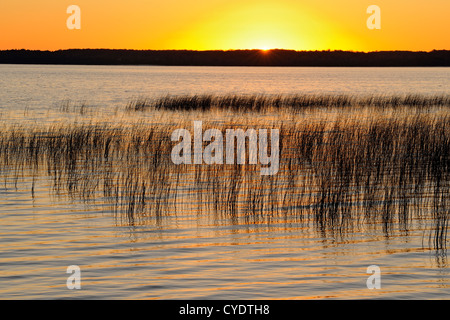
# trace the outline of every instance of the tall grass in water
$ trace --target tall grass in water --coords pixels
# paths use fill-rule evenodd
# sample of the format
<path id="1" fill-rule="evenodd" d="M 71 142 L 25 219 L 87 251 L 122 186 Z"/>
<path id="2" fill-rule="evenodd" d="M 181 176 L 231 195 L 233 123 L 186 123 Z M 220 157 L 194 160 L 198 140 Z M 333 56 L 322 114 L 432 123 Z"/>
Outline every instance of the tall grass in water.
<path id="1" fill-rule="evenodd" d="M 260 112 L 268 109 L 272 110 L 283 109 L 297 110 L 315 108 L 327 108 L 358 107 L 362 106 L 367 107 L 388 108 L 405 107 L 413 107 L 417 108 L 443 106 L 450 107 L 450 96 L 445 95 L 437 96 L 410 95 L 396 96 L 389 96 L 375 95 L 363 97 L 348 95 L 211 95 L 206 94 L 202 95 L 194 95 L 174 96 L 168 95 L 160 98 L 152 99 L 141 97 L 131 101 L 127 104 L 126 109 L 130 111 L 143 111 L 151 109 L 161 110 L 174 110 L 178 111 L 187 110 L 200 110 L 205 111 L 213 109 L 239 111 L 243 112 L 248 111 L 255 111 Z"/>
<path id="2" fill-rule="evenodd" d="M 417 98 L 409 97 L 408 112 L 395 112 L 399 106 L 390 103 L 390 107 L 382 105 L 382 110 L 392 109 L 392 112 L 379 112 L 380 107 L 371 100 L 365 105 L 358 101 L 349 109 L 352 119 L 345 116 L 333 118 L 319 112 L 319 120 L 307 121 L 301 117 L 278 123 L 253 120 L 245 125 L 238 118 L 233 122 L 218 124 L 204 122 L 204 131 L 210 127 L 223 130 L 238 127 L 242 129 L 275 127 L 280 129 L 280 172 L 273 176 L 260 176 L 260 165 L 174 165 L 169 155 L 175 143 L 169 139 L 175 128 L 193 129 L 189 120 L 172 125 L 165 124 L 89 123 L 42 127 L 5 127 L 0 134 L 0 163 L 4 176 L 16 178 L 28 170 L 34 176 L 46 175 L 52 178 L 55 192 L 86 200 L 101 199 L 112 204 L 118 217 L 124 217 L 131 224 L 148 215 L 161 219 L 176 212 L 187 199 L 194 201 L 199 211 L 217 218 L 231 219 L 232 223 L 250 223 L 269 222 L 274 219 L 312 224 L 325 236 L 339 237 L 358 227 L 380 229 L 388 236 L 398 229 L 406 233 L 414 223 L 423 224 L 423 228 L 429 231 L 431 246 L 440 249 L 446 247 L 450 199 L 450 116 L 448 112 L 449 98 Z M 367 107 L 371 108 L 370 118 L 357 116 Z M 186 108 L 204 111 L 203 116 L 209 118 L 209 107 Z M 433 106 L 440 107 L 439 111 L 432 111 Z M 431 110 L 422 112 L 424 106 Z M 313 114 L 316 109 L 309 106 Z M 327 108 L 333 108 L 330 101 Z"/>

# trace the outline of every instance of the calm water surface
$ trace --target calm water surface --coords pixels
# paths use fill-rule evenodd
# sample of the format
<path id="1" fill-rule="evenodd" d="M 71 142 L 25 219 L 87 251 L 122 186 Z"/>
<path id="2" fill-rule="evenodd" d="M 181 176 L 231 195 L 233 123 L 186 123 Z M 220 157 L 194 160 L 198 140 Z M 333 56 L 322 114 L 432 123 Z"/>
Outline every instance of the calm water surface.
<path id="1" fill-rule="evenodd" d="M 147 217 L 133 225 L 113 212 L 104 202 L 82 202 L 64 193 L 57 196 L 52 191 L 52 183 L 44 177 L 37 181 L 32 198 L 30 177 L 25 176 L 17 181 L 0 178 L 0 298 L 87 298 L 238 299 L 317 298 L 403 298 L 450 299 L 450 279 L 446 251 L 429 248 L 423 229 L 413 224 L 408 232 L 396 230 L 389 236 L 362 228 L 354 230 L 342 238 L 326 237 L 297 222 L 274 221 L 270 223 L 231 223 L 229 219 L 213 218 L 204 212 L 200 214 L 188 205 L 168 213 L 164 219 L 156 221 L 154 217 Z M 49 121 L 56 122 L 65 116 L 55 107 L 63 100 L 82 101 L 105 113 L 124 106 L 131 98 L 141 96 L 153 97 L 169 94 L 230 93 L 313 93 L 369 95 L 374 94 L 450 94 L 450 68 L 242 68 L 192 67 L 30 66 L 0 65 L 0 115 L 2 123 L 27 120 L 36 122 Z M 82 272 L 82 290 L 67 290 L 68 265 L 79 265 Z M 368 290 L 366 268 L 371 265 L 379 265 L 382 273 L 382 289 Z"/>
<path id="2" fill-rule="evenodd" d="M 450 94 L 450 68 L 314 68 L 270 67 L 177 67 L 155 66 L 75 66 L 31 65 L 0 65 L 0 110 L 3 114 L 4 119 L 23 114 L 23 110 L 33 111 L 33 119 L 48 120 L 48 110 L 66 100 L 85 103 L 103 111 L 111 111 L 117 107 L 121 108 L 131 99 L 138 97 L 157 97 L 169 94 L 173 95 L 192 94 L 226 94 L 230 93 L 243 94 L 348 94 L 352 95 L 429 94 Z"/>

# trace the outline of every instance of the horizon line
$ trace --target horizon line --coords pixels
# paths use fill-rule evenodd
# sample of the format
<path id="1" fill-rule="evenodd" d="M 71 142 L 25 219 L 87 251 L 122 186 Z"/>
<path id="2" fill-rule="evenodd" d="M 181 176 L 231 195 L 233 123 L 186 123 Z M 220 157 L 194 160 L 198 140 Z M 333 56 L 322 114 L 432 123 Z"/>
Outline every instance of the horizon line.
<path id="1" fill-rule="evenodd" d="M 122 51 L 179 51 L 202 52 L 218 52 L 241 51 L 260 51 L 264 52 L 277 51 L 309 52 L 341 52 L 364 53 L 389 52 L 421 52 L 430 53 L 436 51 L 450 51 L 450 49 L 443 49 L 421 50 L 405 50 L 401 49 L 383 50 L 361 51 L 355 50 L 333 49 L 299 50 L 295 49 L 273 48 L 264 49 L 260 48 L 246 49 L 207 49 L 203 50 L 189 49 L 138 49 L 120 48 L 122 49 L 114 48 L 100 48 L 75 48 L 57 49 L 53 50 L 49 49 L 28 49 L 24 48 L 6 49 L 0 49 L 0 52 L 5 51 L 30 51 L 53 52 L 63 51 L 78 50 L 99 50 Z"/>

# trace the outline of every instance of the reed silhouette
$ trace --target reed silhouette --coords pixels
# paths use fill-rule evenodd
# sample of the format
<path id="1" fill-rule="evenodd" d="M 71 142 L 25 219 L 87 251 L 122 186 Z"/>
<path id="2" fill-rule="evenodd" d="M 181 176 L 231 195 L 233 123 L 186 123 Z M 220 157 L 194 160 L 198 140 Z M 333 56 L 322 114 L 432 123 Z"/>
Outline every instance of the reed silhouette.
<path id="1" fill-rule="evenodd" d="M 192 128 L 192 123 L 187 118 L 173 123 L 77 123 L 43 126 L 5 126 L 0 132 L 0 171 L 5 180 L 14 181 L 25 175 L 33 176 L 32 194 L 38 177 L 50 177 L 55 194 L 65 195 L 86 201 L 96 200 L 110 204 L 118 217 L 133 225 L 151 215 L 158 220 L 177 213 L 185 202 L 194 203 L 199 212 L 236 223 L 270 223 L 273 219 L 299 222 L 311 225 L 324 236 L 340 237 L 357 228 L 380 229 L 387 237 L 398 231 L 407 232 L 415 224 L 421 224 L 431 247 L 441 250 L 446 248 L 450 201 L 449 190 L 450 176 L 450 98 L 446 96 L 433 97 L 413 96 L 398 97 L 306 96 L 204 96 L 163 97 L 155 100 L 139 98 L 126 105 L 128 112 L 155 110 L 164 113 L 173 111 L 185 113 L 200 112 L 206 119 L 215 110 L 229 110 L 238 117 L 222 123 L 204 122 L 204 129 L 213 128 L 221 130 L 237 128 L 278 128 L 280 132 L 280 169 L 278 174 L 271 176 L 260 176 L 260 165 L 241 164 L 231 165 L 174 165 L 170 156 L 174 144 L 171 140 L 171 133 L 177 128 Z M 284 109 L 294 113 L 306 109 L 317 116 L 315 121 L 302 121 L 302 117 L 280 122 L 254 119 L 248 123 L 240 123 L 240 118 L 244 112 L 276 112 Z M 337 111 L 338 117 L 331 117 L 333 110 Z M 348 111 L 345 115 L 338 112 L 344 109 Z"/>
<path id="2" fill-rule="evenodd" d="M 202 95 L 196 95 L 174 96 L 169 95 L 155 99 L 140 97 L 127 103 L 126 109 L 130 111 L 143 111 L 151 109 L 158 110 L 172 110 L 176 111 L 187 110 L 198 110 L 205 111 L 217 109 L 222 110 L 228 110 L 244 112 L 247 111 L 254 111 L 259 112 L 269 110 L 287 109 L 292 111 L 315 108 L 337 108 L 372 107 L 383 108 L 412 107 L 421 108 L 441 106 L 450 107 L 450 96 L 446 95 L 434 96 L 413 95 L 393 96 L 374 95 L 365 97 L 354 96 L 350 95 L 211 95 L 206 94 Z"/>

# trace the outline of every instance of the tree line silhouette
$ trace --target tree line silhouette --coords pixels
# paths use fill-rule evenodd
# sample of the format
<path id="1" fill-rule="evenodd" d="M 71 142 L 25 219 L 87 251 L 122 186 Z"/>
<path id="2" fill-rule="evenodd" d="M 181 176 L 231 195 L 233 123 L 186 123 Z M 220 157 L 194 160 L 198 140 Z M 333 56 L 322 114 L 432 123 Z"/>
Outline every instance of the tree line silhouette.
<path id="1" fill-rule="evenodd" d="M 51 51 L 23 50 L 6 50 L 0 51 L 0 63 L 5 64 L 60 64 L 83 65 L 159 65 L 182 66 L 356 66 L 450 66 L 450 50 L 434 50 L 429 52 L 397 51 L 356 52 L 352 51 L 300 51 L 276 49 L 266 51 L 260 50 L 196 51 L 190 50 L 128 50 L 106 49 L 74 49 Z"/>

